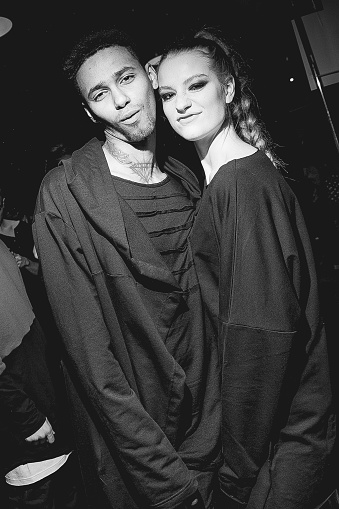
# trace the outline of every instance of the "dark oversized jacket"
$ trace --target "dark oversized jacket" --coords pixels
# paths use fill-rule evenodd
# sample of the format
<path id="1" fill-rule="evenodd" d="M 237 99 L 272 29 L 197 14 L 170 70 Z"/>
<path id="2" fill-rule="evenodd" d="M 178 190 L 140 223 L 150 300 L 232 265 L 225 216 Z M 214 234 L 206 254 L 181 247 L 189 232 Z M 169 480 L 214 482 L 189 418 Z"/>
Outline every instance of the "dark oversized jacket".
<path id="1" fill-rule="evenodd" d="M 220 168 L 204 192 L 191 237 L 196 266 L 211 333 L 218 337 L 222 367 L 223 445 L 224 464 L 219 472 L 221 489 L 241 507 L 256 509 L 305 509 L 315 507 L 325 485 L 334 442 L 335 431 L 325 332 L 319 312 L 317 279 L 309 237 L 297 199 L 283 177 L 262 151 L 251 156 L 232 161 Z"/>
<path id="2" fill-rule="evenodd" d="M 99 141 L 94 139 L 73 154 L 71 164 L 67 161 L 47 174 L 42 183 L 37 200 L 33 230 L 48 296 L 65 348 L 65 366 L 76 427 L 75 433 L 90 507 L 111 507 L 115 509 L 152 506 L 166 509 L 174 507 L 195 491 L 197 484 L 190 470 L 212 469 L 216 458 L 219 441 L 218 432 L 209 440 L 209 430 L 205 430 L 196 443 L 195 435 L 183 437 L 182 409 L 188 395 L 184 371 L 167 348 L 164 339 L 171 324 L 184 304 L 183 293 L 132 210 L 117 194 Z M 187 168 L 173 160 L 163 168 L 180 180 L 194 202 L 198 201 L 200 193 L 195 176 Z M 209 385 L 205 400 L 218 431 L 219 382 L 216 369 L 213 365 L 215 386 Z"/>

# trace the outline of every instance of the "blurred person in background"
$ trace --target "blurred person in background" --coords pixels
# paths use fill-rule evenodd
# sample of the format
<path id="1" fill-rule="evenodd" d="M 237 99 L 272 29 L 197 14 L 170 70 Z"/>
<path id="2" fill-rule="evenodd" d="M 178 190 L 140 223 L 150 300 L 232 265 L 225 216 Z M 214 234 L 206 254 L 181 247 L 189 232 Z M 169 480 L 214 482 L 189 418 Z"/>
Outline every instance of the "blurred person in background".
<path id="1" fill-rule="evenodd" d="M 5 368 L 0 375 L 0 467 L 3 478 L 1 500 L 3 509 L 22 509 L 32 507 L 39 509 L 82 509 L 78 504 L 77 472 L 75 458 L 71 456 L 72 446 L 72 434 L 64 406 L 64 402 L 58 399 L 58 391 L 49 369 L 48 343 L 41 327 L 35 316 L 24 285 L 22 277 L 15 260 L 4 243 L 0 239 L 0 358 L 5 360 Z"/>

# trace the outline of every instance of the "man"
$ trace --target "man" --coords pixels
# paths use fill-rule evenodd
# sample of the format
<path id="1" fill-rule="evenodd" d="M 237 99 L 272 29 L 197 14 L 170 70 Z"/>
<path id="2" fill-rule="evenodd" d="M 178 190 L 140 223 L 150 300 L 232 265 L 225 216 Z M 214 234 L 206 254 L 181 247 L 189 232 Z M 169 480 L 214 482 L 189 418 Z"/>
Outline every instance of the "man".
<path id="1" fill-rule="evenodd" d="M 66 61 L 64 69 L 75 84 L 89 118 L 103 126 L 105 142 L 93 139 L 45 176 L 38 195 L 33 228 L 36 246 L 48 295 L 64 346 L 65 374 L 70 398 L 78 450 L 89 507 L 95 509 L 212 507 L 213 481 L 219 460 L 220 438 L 219 376 L 216 343 L 204 339 L 200 294 L 190 248 L 187 240 L 200 194 L 198 183 L 194 174 L 175 160 L 162 161 L 155 155 L 156 82 L 154 69 L 147 74 L 125 34 L 112 30 L 92 34 L 77 44 Z"/>

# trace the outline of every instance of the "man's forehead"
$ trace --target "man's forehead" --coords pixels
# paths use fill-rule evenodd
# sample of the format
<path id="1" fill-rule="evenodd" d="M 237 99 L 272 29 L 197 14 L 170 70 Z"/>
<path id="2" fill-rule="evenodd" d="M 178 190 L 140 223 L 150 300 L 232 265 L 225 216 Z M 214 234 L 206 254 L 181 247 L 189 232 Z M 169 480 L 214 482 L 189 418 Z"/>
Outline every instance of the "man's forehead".
<path id="1" fill-rule="evenodd" d="M 136 57 L 131 54 L 127 48 L 119 46 L 110 47 L 102 49 L 87 59 L 80 67 L 77 74 L 77 80 L 80 90 L 87 96 L 88 91 L 100 83 L 107 82 L 113 79 L 118 79 L 121 74 L 128 71 L 136 70 L 141 68 L 143 69 Z"/>
<path id="2" fill-rule="evenodd" d="M 127 48 L 119 46 L 111 46 L 113 47 L 104 48 L 100 50 L 86 60 L 82 65 L 79 70 L 88 70 L 94 67 L 97 68 L 101 66 L 109 66 L 112 68 L 119 70 L 119 69 L 127 66 L 131 66 L 135 67 L 140 66 L 140 64 L 135 56 L 131 54 Z"/>

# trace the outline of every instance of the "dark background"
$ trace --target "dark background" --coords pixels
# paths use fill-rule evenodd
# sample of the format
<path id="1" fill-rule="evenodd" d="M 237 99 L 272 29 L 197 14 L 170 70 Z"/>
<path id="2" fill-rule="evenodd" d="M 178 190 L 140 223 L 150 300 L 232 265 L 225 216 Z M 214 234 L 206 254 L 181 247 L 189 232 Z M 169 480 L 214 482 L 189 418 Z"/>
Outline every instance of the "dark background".
<path id="1" fill-rule="evenodd" d="M 140 44 L 146 59 L 160 53 L 164 44 L 183 30 L 209 25 L 220 29 L 235 42 L 236 46 L 249 62 L 254 80 L 253 87 L 260 106 L 262 116 L 278 147 L 278 155 L 288 163 L 291 174 L 297 174 L 306 156 L 317 157 L 327 154 L 338 155 L 319 90 L 311 91 L 292 26 L 291 18 L 311 12 L 316 4 L 315 0 L 297 0 L 298 10 L 293 9 L 289 0 L 225 0 L 221 2 L 186 3 L 160 2 L 152 4 L 143 2 L 98 2 L 84 3 L 77 7 L 73 2 L 36 4 L 1 1 L 0 16 L 8 17 L 13 23 L 12 30 L 0 39 L 0 152 L 1 178 L 12 179 L 23 194 L 23 199 L 32 204 L 45 169 L 46 155 L 53 145 L 63 141 L 72 149 L 78 148 L 95 134 L 93 125 L 83 111 L 79 101 L 68 88 L 61 73 L 61 65 L 64 54 L 78 36 L 90 29 L 115 25 L 132 33 Z M 336 131 L 339 132 L 338 92 L 339 85 L 332 85 L 324 89 Z"/>
<path id="2" fill-rule="evenodd" d="M 0 39 L 0 178 L 13 182 L 24 203 L 32 210 L 40 183 L 46 171 L 46 158 L 54 145 L 63 142 L 73 151 L 95 135 L 95 127 L 83 111 L 78 98 L 66 86 L 61 71 L 62 59 L 68 48 L 83 32 L 100 27 L 116 26 L 132 33 L 139 42 L 146 60 L 161 53 L 162 47 L 179 33 L 189 28 L 201 28 L 203 24 L 217 27 L 233 40 L 250 65 L 253 78 L 253 88 L 261 108 L 261 115 L 278 147 L 277 154 L 287 162 L 289 175 L 297 180 L 303 176 L 303 165 L 329 160 L 333 163 L 333 171 L 339 173 L 338 151 L 319 90 L 311 91 L 290 19 L 308 14 L 319 4 L 321 0 L 233 0 L 193 2 L 160 2 L 151 4 L 144 2 L 106 2 L 90 1 L 76 7 L 73 2 L 33 3 L 1 0 L 0 15 L 13 21 L 12 30 Z M 327 331 L 336 407 L 339 403 L 337 388 L 337 358 L 339 287 L 339 207 L 337 207 L 337 232 L 329 228 L 331 221 L 317 205 L 310 214 L 311 238 L 314 246 L 319 273 L 321 303 Z M 339 84 L 324 87 L 324 93 L 337 137 L 339 136 Z M 306 195 L 306 183 L 299 187 L 300 196 Z M 336 465 L 333 473 L 338 477 L 339 470 Z M 296 2 L 298 9 L 292 7 L 292 1 Z"/>

